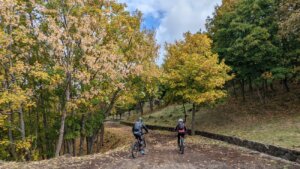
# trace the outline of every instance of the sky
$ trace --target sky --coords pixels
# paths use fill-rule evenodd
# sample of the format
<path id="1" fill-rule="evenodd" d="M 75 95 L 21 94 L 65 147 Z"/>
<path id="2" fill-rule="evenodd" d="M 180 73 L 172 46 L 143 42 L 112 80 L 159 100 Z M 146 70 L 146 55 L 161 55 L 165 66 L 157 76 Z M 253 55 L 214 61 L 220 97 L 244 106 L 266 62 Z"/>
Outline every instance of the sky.
<path id="1" fill-rule="evenodd" d="M 166 43 L 172 43 L 178 40 L 183 39 L 183 33 L 189 31 L 195 33 L 201 30 L 205 30 L 205 26 L 206 18 L 212 15 L 214 11 L 215 5 L 220 5 L 222 0 L 117 0 L 118 2 L 127 4 L 127 10 L 131 11 L 140 10 L 143 14 L 143 29 L 151 29 L 156 31 L 156 38 L 157 42 L 161 47 L 160 51 L 160 55 L 157 62 L 160 66 L 163 62 L 164 54 L 165 54 L 164 45 Z"/>

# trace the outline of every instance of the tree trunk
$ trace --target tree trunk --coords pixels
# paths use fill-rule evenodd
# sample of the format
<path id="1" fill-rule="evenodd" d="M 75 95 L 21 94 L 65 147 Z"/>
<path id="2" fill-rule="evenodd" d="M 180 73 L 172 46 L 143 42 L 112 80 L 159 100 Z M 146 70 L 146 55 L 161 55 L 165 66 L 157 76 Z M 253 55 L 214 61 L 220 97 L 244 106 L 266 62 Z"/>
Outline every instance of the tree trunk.
<path id="1" fill-rule="evenodd" d="M 92 154 L 93 152 L 94 138 L 94 136 L 88 136 L 87 138 L 86 136 L 87 148 L 87 154 Z"/>
<path id="2" fill-rule="evenodd" d="M 107 116 L 108 118 L 108 116 L 110 113 L 115 103 L 119 93 L 121 90 L 122 89 L 117 89 L 114 93 L 110 101 L 110 103 L 106 110 L 104 114 L 106 118 Z"/>
<path id="3" fill-rule="evenodd" d="M 143 105 L 142 101 L 139 102 L 140 112 L 141 116 L 142 116 L 144 112 L 143 111 Z"/>
<path id="4" fill-rule="evenodd" d="M 153 102 L 153 98 L 151 96 L 149 99 L 150 111 L 153 112 L 154 108 Z"/>
<path id="5" fill-rule="evenodd" d="M 22 107 L 20 107 L 19 110 L 19 118 L 20 122 L 21 136 L 22 141 L 26 140 L 25 139 L 25 129 L 24 116 Z"/>
<path id="6" fill-rule="evenodd" d="M 252 95 L 253 92 L 252 79 L 249 75 L 248 79 L 249 81 L 249 90 Z"/>
<path id="7" fill-rule="evenodd" d="M 45 150 L 47 150 L 47 152 L 51 151 L 50 146 L 51 148 L 50 141 L 48 134 L 48 126 L 46 113 L 46 109 L 44 107 L 43 114 L 43 123 L 45 138 L 44 136 L 45 142 Z M 47 158 L 49 158 L 49 153 L 47 153 Z"/>
<path id="8" fill-rule="evenodd" d="M 72 144 L 71 140 L 66 140 L 68 149 L 68 154 L 72 154 Z"/>
<path id="9" fill-rule="evenodd" d="M 79 154 L 81 157 L 83 154 L 83 147 L 84 141 L 84 137 L 85 136 L 81 135 L 80 140 Z"/>
<path id="10" fill-rule="evenodd" d="M 246 101 L 245 96 L 245 81 L 243 78 L 241 81 L 240 79 L 241 89 L 241 90 L 243 101 L 244 103 Z"/>
<path id="11" fill-rule="evenodd" d="M 263 99 L 260 93 L 260 89 L 258 85 L 257 90 L 257 94 L 259 98 L 261 103 L 265 103 L 263 101 Z"/>
<path id="12" fill-rule="evenodd" d="M 63 144 L 63 154 L 66 154 L 67 150 L 66 141 L 64 139 Z"/>
<path id="13" fill-rule="evenodd" d="M 104 136 L 105 128 L 104 124 L 101 125 L 100 136 L 100 143 L 101 149 L 104 145 Z"/>
<path id="14" fill-rule="evenodd" d="M 85 116 L 83 113 L 81 120 L 80 135 L 80 141 L 79 154 L 80 156 L 83 155 L 83 151 L 84 137 L 85 123 Z"/>
<path id="15" fill-rule="evenodd" d="M 97 133 L 96 138 L 96 152 L 97 154 L 100 150 L 100 137 L 99 139 L 100 135 L 99 131 L 100 133 L 100 129 Z"/>
<path id="16" fill-rule="evenodd" d="M 236 98 L 237 98 L 237 94 L 235 86 L 235 83 L 233 79 L 232 81 L 233 93 L 235 97 Z"/>
<path id="17" fill-rule="evenodd" d="M 59 153 L 61 149 L 61 147 L 63 140 L 64 135 L 65 121 L 67 113 L 66 104 L 69 102 L 70 98 L 71 79 L 71 73 L 69 72 L 67 72 L 66 76 L 67 86 L 65 92 L 65 102 L 63 106 L 63 110 L 61 120 L 61 124 L 59 133 L 59 137 L 57 143 L 55 157 L 58 157 L 59 155 Z"/>
<path id="18" fill-rule="evenodd" d="M 12 127 L 14 117 L 13 116 L 13 112 L 12 110 L 7 119 L 8 121 L 9 126 L 8 131 L 8 135 L 10 143 L 9 150 L 10 148 L 10 153 L 14 160 L 17 160 L 17 156 L 15 148 L 14 140 L 13 136 L 13 132 L 11 128 L 11 125 Z"/>
<path id="19" fill-rule="evenodd" d="M 183 105 L 184 119 L 184 123 L 186 123 L 187 118 L 187 114 L 184 102 L 183 101 Z"/>
<path id="20" fill-rule="evenodd" d="M 91 138 L 90 142 L 91 140 L 91 144 L 89 145 L 91 145 L 90 152 L 93 153 L 94 153 L 94 149 L 95 137 L 95 133 Z"/>
<path id="21" fill-rule="evenodd" d="M 41 141 L 45 144 L 44 145 L 40 146 L 48 152 L 44 153 L 47 159 L 48 158 L 49 158 L 50 150 L 52 153 L 52 150 L 53 152 L 52 147 L 50 143 L 50 140 L 48 130 L 47 113 L 47 108 L 46 108 L 47 106 L 45 105 L 44 94 L 45 93 L 41 92 L 40 100 L 41 106 L 40 104 L 41 108 L 43 121 L 43 126 L 44 134 L 43 141 Z M 43 88 L 40 89 L 43 90 Z M 42 152 L 44 152 L 43 150 Z"/>
<path id="22" fill-rule="evenodd" d="M 35 133 L 36 139 L 35 138 L 36 142 L 36 145 L 38 148 L 41 142 L 41 138 L 39 134 L 40 134 L 40 125 L 39 121 L 40 123 L 39 109 L 36 109 L 36 121 L 35 125 L 36 125 L 35 129 Z"/>
<path id="23" fill-rule="evenodd" d="M 263 80 L 263 102 L 265 105 L 266 101 L 266 96 L 268 88 L 267 84 L 267 80 Z"/>
<path id="24" fill-rule="evenodd" d="M 22 105 L 20 105 L 21 107 L 19 109 L 19 113 L 20 127 L 21 137 L 22 141 L 25 141 L 26 137 L 25 129 L 24 116 Z M 29 150 L 25 150 L 26 152 L 26 160 L 29 161 L 30 159 L 30 154 Z"/>
<path id="25" fill-rule="evenodd" d="M 288 79 L 285 75 L 285 79 L 283 81 L 284 86 L 287 92 L 290 92 L 290 89 L 288 85 Z"/>
<path id="26" fill-rule="evenodd" d="M 87 155 L 90 154 L 89 147 L 90 142 L 89 144 L 89 138 L 90 137 L 86 136 L 86 147 Z"/>
<path id="27" fill-rule="evenodd" d="M 72 150 L 73 148 L 73 155 L 75 158 L 76 154 L 76 139 L 72 139 L 72 144 L 73 146 Z"/>
<path id="28" fill-rule="evenodd" d="M 66 110 L 64 110 L 61 118 L 61 126 L 59 132 L 59 136 L 57 144 L 56 149 L 55 157 L 58 157 L 60 152 L 63 140 L 64 134 L 65 121 L 66 117 Z"/>
<path id="29" fill-rule="evenodd" d="M 273 83 L 274 82 L 270 83 L 270 87 L 273 92 L 275 92 L 276 91 L 274 87 Z"/>
<path id="30" fill-rule="evenodd" d="M 195 119 L 196 107 L 195 103 L 193 103 L 192 114 L 192 120 L 191 133 L 193 135 L 195 135 Z"/>
<path id="31" fill-rule="evenodd" d="M 139 104 L 136 104 L 135 107 L 136 114 L 140 113 L 139 112 Z"/>

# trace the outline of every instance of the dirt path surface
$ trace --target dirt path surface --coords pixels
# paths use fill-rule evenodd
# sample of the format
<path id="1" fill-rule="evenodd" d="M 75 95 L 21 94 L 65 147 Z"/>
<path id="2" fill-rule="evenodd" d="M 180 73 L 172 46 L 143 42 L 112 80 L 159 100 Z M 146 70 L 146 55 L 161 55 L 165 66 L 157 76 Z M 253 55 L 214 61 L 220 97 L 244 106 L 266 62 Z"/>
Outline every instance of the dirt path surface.
<path id="1" fill-rule="evenodd" d="M 186 150 L 184 155 L 179 154 L 176 144 L 176 137 L 174 133 L 157 131 L 151 131 L 151 133 L 146 136 L 147 146 L 146 155 L 140 155 L 137 159 L 132 159 L 129 152 L 129 144 L 105 154 L 99 154 L 87 156 L 71 158 L 65 157 L 38 162 L 24 163 L 8 163 L 0 164 L 0 168 L 22 168 L 26 169 L 39 168 L 45 169 L 49 168 L 70 169 L 68 168 L 96 169 L 100 168 L 107 169 L 155 169 L 159 168 L 166 169 L 178 169 L 176 168 L 187 169 L 201 168 L 210 169 L 230 169 L 234 168 L 239 169 L 270 169 L 283 168 L 300 169 L 300 165 L 298 164 L 276 158 L 242 148 L 233 146 L 196 136 L 194 137 L 187 137 L 186 142 Z M 108 124 L 107 130 L 113 130 L 131 137 L 130 128 L 116 124 Z"/>

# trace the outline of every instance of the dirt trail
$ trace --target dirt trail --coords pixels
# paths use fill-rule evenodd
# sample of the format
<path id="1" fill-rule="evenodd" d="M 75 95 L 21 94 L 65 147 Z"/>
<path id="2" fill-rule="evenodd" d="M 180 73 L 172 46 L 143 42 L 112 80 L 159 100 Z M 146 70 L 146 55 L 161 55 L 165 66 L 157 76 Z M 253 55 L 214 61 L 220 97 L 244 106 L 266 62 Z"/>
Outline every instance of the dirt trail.
<path id="1" fill-rule="evenodd" d="M 174 133 L 155 131 L 151 131 L 151 133 L 146 136 L 147 146 L 146 155 L 140 155 L 137 159 L 132 159 L 129 152 L 129 145 L 125 145 L 122 149 L 116 150 L 106 154 L 99 154 L 88 156 L 71 158 L 63 157 L 40 162 L 22 163 L 7 163 L 1 166 L 0 163 L 0 168 L 44 168 L 56 168 L 67 169 L 72 168 L 95 169 L 99 168 L 108 169 L 140 169 L 144 168 L 155 169 L 159 168 L 166 169 L 175 169 L 179 168 L 184 169 L 202 168 L 213 169 L 230 169 L 234 168 L 257 169 L 270 169 L 283 168 L 300 169 L 300 165 L 298 164 L 265 155 L 242 148 L 232 146 L 199 137 L 188 137 L 186 140 L 186 150 L 184 155 L 179 154 L 176 144 L 176 138 Z M 130 134 L 130 129 L 131 128 L 115 124 L 109 124 L 108 128 L 113 128 L 124 132 L 121 134 Z"/>

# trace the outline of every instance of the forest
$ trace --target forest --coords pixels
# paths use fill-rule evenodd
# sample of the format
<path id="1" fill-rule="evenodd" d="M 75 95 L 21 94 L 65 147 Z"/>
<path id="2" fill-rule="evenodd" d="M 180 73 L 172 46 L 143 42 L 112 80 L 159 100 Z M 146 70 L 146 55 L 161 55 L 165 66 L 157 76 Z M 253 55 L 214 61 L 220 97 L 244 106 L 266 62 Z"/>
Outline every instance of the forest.
<path id="1" fill-rule="evenodd" d="M 159 46 L 155 38 L 155 31 L 142 29 L 143 14 L 138 11 L 131 13 L 126 10 L 126 4 L 121 4 L 114 0 L 0 0 L 0 159 L 11 161 L 30 161 L 46 159 L 66 154 L 77 156 L 98 152 L 104 144 L 105 120 L 112 115 L 126 113 L 138 108 L 143 116 L 143 105 L 147 102 L 150 106 L 150 112 L 154 110 L 154 104 L 168 104 L 173 103 L 192 104 L 192 133 L 194 132 L 195 114 L 198 108 L 204 106 L 212 106 L 221 102 L 232 94 L 246 102 L 246 90 L 258 96 L 258 102 L 265 103 L 269 93 L 277 90 L 281 85 L 286 92 L 293 92 L 291 86 L 299 86 L 300 80 L 300 0 L 223 0 L 221 5 L 216 7 L 213 17 L 207 17 L 206 30 L 195 33 L 187 32 L 182 40 L 165 44 L 166 53 L 163 65 L 159 65 L 155 62 L 159 56 Z"/>

